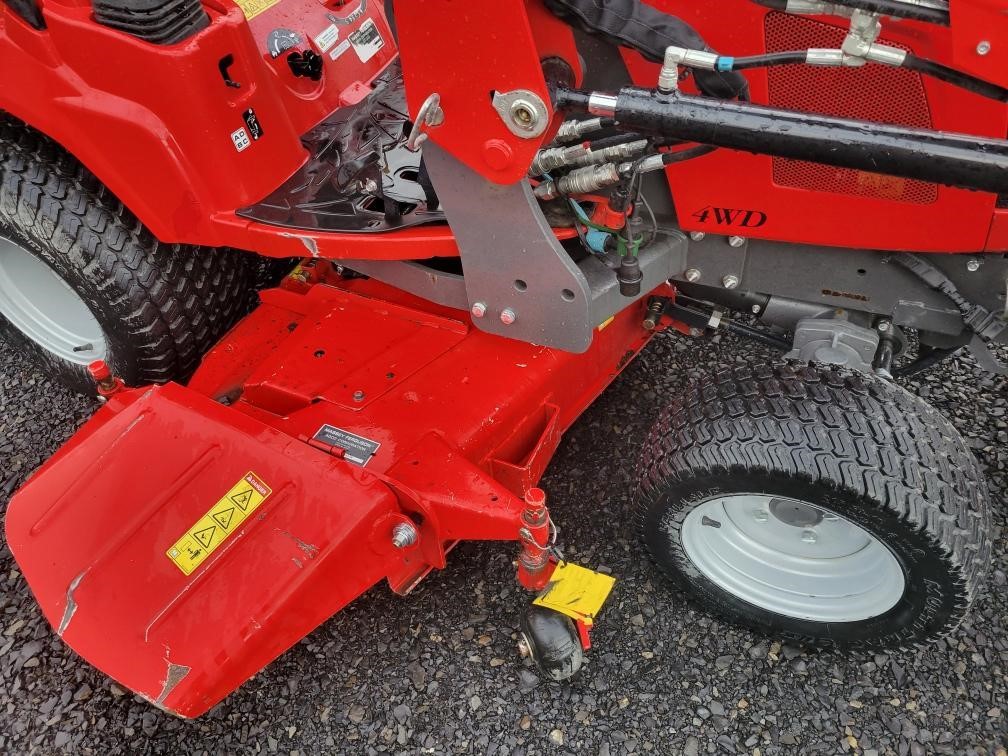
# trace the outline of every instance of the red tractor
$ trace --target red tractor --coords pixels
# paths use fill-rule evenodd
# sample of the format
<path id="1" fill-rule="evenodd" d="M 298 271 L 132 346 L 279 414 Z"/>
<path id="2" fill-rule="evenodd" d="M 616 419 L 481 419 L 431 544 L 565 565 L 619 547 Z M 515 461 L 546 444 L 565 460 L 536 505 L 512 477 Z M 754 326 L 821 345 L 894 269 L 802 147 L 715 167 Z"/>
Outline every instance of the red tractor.
<path id="1" fill-rule="evenodd" d="M 686 586 L 700 605 L 744 626 L 814 646 L 869 649 L 922 644 L 957 627 L 979 589 L 991 550 L 989 500 L 978 464 L 946 418 L 892 381 L 967 348 L 988 371 L 1006 373 L 987 344 L 1008 339 L 1008 20 L 1000 0 L 609 0 L 399 0 L 103 0 L 0 0 L 0 326 L 42 370 L 107 400 L 95 416 L 20 489 L 5 516 L 8 543 L 54 631 L 84 658 L 158 707 L 196 717 L 379 580 L 405 595 L 465 539 L 518 541 L 517 578 L 536 597 L 522 619 L 521 647 L 556 681 L 576 673 L 613 579 L 565 562 L 539 481 L 565 430 L 659 331 L 698 337 L 726 330 L 780 349 L 781 362 L 720 372 L 671 400 L 642 446 L 634 522 L 658 568 Z"/>

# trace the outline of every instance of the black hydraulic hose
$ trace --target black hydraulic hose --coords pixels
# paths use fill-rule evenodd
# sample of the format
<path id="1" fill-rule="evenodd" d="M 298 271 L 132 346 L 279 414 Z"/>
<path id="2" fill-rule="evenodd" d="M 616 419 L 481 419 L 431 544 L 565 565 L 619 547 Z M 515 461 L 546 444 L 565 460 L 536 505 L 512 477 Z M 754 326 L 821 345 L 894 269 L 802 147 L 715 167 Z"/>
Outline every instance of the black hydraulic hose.
<path id="1" fill-rule="evenodd" d="M 940 8 L 902 0 L 828 0 L 832 4 L 849 8 L 856 9 L 893 17 L 927 22 L 945 26 L 950 26 L 950 14 L 946 3 L 941 4 Z M 781 11 L 787 11 L 787 0 L 753 0 L 760 5 Z"/>
<path id="2" fill-rule="evenodd" d="M 666 95 L 628 86 L 615 96 L 596 93 L 557 92 L 559 108 L 585 108 L 594 114 L 615 117 L 621 127 L 653 135 L 848 168 L 997 193 L 1008 193 L 1008 141 L 969 135 L 938 132 L 818 115 L 739 102 L 673 93 Z"/>
<path id="3" fill-rule="evenodd" d="M 962 347 L 951 347 L 949 348 L 933 348 L 912 362 L 897 367 L 892 370 L 893 377 L 904 378 L 908 378 L 917 375 L 959 352 Z"/>
<path id="4" fill-rule="evenodd" d="M 927 59 L 908 53 L 902 65 L 906 68 L 925 74 L 983 96 L 1002 102 L 1008 102 L 1008 89 L 1001 87 Z"/>
<path id="5" fill-rule="evenodd" d="M 807 50 L 802 50 L 781 52 L 750 56 L 736 57 L 727 59 L 731 61 L 730 70 L 738 70 L 796 64 L 803 64 L 807 62 Z M 719 61 L 726 59 L 722 57 Z"/>

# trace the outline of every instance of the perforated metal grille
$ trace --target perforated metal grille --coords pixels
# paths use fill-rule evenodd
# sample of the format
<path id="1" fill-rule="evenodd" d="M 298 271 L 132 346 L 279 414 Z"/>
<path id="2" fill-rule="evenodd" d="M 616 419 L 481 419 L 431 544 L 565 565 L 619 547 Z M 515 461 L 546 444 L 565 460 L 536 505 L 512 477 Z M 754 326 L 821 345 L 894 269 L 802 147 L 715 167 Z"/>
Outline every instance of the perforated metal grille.
<path id="1" fill-rule="evenodd" d="M 870 64 L 861 68 L 822 68 L 802 65 L 768 68 L 770 104 L 801 111 L 928 129 L 932 122 L 920 74 L 908 70 Z M 881 198 L 919 204 L 934 203 L 937 199 L 937 186 L 930 183 L 855 170 L 829 167 L 791 159 L 773 158 L 775 184 L 810 190 Z M 846 29 L 784 13 L 773 12 L 767 15 L 765 28 L 767 51 L 774 52 L 812 48 L 839 48 L 846 34 Z M 905 46 L 881 38 L 880 42 L 907 50 Z"/>

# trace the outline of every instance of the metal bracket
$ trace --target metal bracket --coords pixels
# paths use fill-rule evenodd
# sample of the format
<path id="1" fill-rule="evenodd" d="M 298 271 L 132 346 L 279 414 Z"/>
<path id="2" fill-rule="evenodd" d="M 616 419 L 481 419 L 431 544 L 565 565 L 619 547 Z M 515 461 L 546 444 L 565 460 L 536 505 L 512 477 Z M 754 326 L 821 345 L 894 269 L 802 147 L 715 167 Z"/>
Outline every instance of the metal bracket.
<path id="1" fill-rule="evenodd" d="M 426 132 L 427 129 L 439 126 L 444 122 L 444 112 L 440 106 L 440 95 L 436 92 L 429 95 L 420 107 L 405 145 L 410 150 L 415 152 L 423 142 L 430 137 Z"/>
<path id="2" fill-rule="evenodd" d="M 557 240 L 526 179 L 510 185 L 494 185 L 431 141 L 424 145 L 424 159 L 456 239 L 460 252 L 469 307 L 475 325 L 482 331 L 580 354 L 591 345 L 595 328 L 682 269 L 686 243 L 684 235 L 674 232 L 640 250 L 639 259 L 642 276 L 640 297 L 622 297 L 615 272 L 594 254 L 577 264 Z"/>

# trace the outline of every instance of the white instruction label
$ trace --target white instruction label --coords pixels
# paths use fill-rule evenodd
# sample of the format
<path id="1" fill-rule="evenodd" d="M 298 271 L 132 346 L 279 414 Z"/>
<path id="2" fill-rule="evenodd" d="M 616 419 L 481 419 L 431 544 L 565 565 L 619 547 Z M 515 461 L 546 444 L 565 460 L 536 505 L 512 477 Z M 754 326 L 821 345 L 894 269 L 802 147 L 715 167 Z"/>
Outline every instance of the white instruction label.
<path id="1" fill-rule="evenodd" d="M 361 62 L 367 62 L 384 46 L 384 42 L 375 24 L 372 19 L 368 19 L 362 24 L 358 30 L 348 36 Z"/>
<path id="2" fill-rule="evenodd" d="M 336 25 L 331 25 L 315 37 L 314 41 L 316 45 L 322 53 L 326 52 L 337 42 L 339 35 L 339 30 Z"/>
<path id="3" fill-rule="evenodd" d="M 231 133 L 231 138 L 237 151 L 240 152 L 246 149 L 251 145 L 251 141 L 245 128 L 241 128 Z"/>

